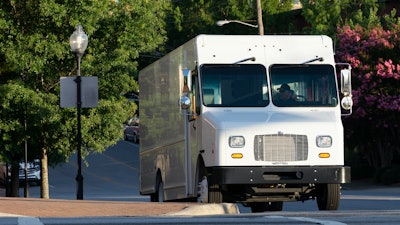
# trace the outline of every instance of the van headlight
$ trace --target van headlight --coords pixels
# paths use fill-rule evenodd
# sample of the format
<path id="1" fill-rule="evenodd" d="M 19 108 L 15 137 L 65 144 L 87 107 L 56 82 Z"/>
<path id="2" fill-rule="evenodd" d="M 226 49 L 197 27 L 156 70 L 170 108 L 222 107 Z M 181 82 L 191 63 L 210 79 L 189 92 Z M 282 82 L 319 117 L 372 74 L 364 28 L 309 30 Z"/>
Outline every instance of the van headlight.
<path id="1" fill-rule="evenodd" d="M 229 139 L 229 146 L 232 148 L 241 148 L 245 146 L 245 138 L 242 136 L 230 136 Z"/>
<path id="2" fill-rule="evenodd" d="M 332 145 L 332 137 L 330 136 L 317 136 L 316 139 L 316 144 L 317 146 L 322 148 L 331 147 Z"/>

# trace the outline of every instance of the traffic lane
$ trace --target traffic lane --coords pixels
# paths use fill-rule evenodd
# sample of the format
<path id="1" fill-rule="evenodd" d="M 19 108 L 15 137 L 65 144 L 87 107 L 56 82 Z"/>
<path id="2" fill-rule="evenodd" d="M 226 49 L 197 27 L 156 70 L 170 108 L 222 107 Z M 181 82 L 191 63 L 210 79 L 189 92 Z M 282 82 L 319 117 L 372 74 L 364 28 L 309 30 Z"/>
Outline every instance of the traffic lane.
<path id="1" fill-rule="evenodd" d="M 121 140 L 115 145 L 110 147 L 102 153 L 92 153 L 82 162 L 83 188 L 83 198 L 89 200 L 104 200 L 127 201 L 149 201 L 149 197 L 139 195 L 139 148 L 137 144 Z M 49 167 L 49 184 L 50 198 L 59 199 L 76 199 L 76 182 L 75 178 L 78 170 L 76 154 L 72 154 L 67 163 L 62 163 L 54 167 Z M 29 189 L 29 196 L 35 198 L 40 198 L 40 186 L 31 186 Z M 21 186 L 20 191 L 20 196 L 23 196 L 23 189 Z"/>
<path id="2" fill-rule="evenodd" d="M 105 182 L 122 188 L 129 187 L 127 188 L 138 187 L 138 183 L 137 180 L 139 176 L 139 159 L 138 146 L 121 140 L 117 145 L 112 146 L 102 153 L 93 153 L 85 158 L 87 165 L 84 172 L 87 177 L 87 183 L 90 185 L 97 186 L 100 182 L 100 185 Z"/>
<path id="3" fill-rule="evenodd" d="M 92 153 L 84 160 L 88 163 L 81 169 L 84 177 L 84 199 L 97 200 L 133 201 L 149 201 L 149 197 L 139 195 L 139 146 L 131 142 L 121 140 L 117 144 L 110 147 L 102 153 Z M 72 162 L 76 162 L 76 154 L 70 157 L 75 159 L 70 161 L 71 164 L 77 166 Z"/>
<path id="4" fill-rule="evenodd" d="M 104 200 L 112 197 L 116 197 L 122 200 L 130 200 L 137 199 L 139 195 L 139 159 L 138 146 L 129 142 L 121 141 L 116 145 L 112 146 L 101 154 L 91 154 L 86 159 L 88 166 L 83 170 L 84 178 L 84 196 L 86 192 L 86 199 L 100 199 Z M 143 199 L 143 196 L 138 199 Z"/>
<path id="5" fill-rule="evenodd" d="M 396 210 L 400 209 L 400 184 L 389 185 L 385 186 L 376 184 L 368 180 L 356 180 L 351 182 L 353 183 L 343 185 L 342 191 L 341 202 L 341 207 L 338 209 L 345 210 Z"/>

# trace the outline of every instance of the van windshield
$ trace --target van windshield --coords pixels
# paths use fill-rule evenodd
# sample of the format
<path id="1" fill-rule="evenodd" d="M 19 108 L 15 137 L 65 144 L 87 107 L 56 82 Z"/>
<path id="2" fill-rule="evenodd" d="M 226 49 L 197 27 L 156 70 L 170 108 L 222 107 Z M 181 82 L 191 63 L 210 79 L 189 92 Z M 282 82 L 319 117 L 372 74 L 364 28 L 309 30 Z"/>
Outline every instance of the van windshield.
<path id="1" fill-rule="evenodd" d="M 270 77 L 272 92 L 272 101 L 274 105 L 284 107 L 306 107 L 310 106 L 315 107 L 335 107 L 338 103 L 338 94 L 337 94 L 335 74 L 333 66 L 329 65 L 306 65 L 302 64 L 300 65 L 272 65 L 270 68 Z"/>
<path id="2" fill-rule="evenodd" d="M 202 99 L 203 105 L 210 107 L 264 107 L 269 104 L 268 87 L 266 77 L 266 70 L 263 65 L 255 64 L 203 64 L 200 69 L 200 77 L 202 86 Z"/>

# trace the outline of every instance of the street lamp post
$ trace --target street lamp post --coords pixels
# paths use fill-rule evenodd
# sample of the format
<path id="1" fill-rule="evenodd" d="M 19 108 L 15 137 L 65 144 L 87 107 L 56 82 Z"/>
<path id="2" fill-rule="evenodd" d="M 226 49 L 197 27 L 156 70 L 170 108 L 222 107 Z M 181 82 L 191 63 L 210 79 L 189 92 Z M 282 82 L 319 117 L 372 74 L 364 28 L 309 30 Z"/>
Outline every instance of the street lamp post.
<path id="1" fill-rule="evenodd" d="M 237 20 L 220 20 L 216 22 L 216 25 L 221 26 L 222 26 L 229 23 L 238 23 L 247 26 L 255 28 L 258 28 L 259 34 L 260 35 L 264 35 L 264 27 L 262 17 L 262 13 L 261 0 L 257 0 L 257 25 L 250 24 L 245 21 Z M 251 20 L 251 22 L 255 22 L 256 21 Z"/>
<path id="2" fill-rule="evenodd" d="M 87 47 L 88 43 L 88 38 L 84 31 L 83 32 L 83 27 L 79 24 L 76 29 L 70 37 L 69 41 L 71 50 L 75 55 L 77 63 L 77 76 L 75 80 L 77 87 L 77 146 L 77 156 L 78 170 L 76 178 L 77 184 L 77 199 L 82 201 L 83 197 L 83 179 L 81 167 L 81 147 L 82 143 L 81 124 L 81 110 L 82 106 L 81 93 L 81 86 L 80 65 L 81 59 Z"/>

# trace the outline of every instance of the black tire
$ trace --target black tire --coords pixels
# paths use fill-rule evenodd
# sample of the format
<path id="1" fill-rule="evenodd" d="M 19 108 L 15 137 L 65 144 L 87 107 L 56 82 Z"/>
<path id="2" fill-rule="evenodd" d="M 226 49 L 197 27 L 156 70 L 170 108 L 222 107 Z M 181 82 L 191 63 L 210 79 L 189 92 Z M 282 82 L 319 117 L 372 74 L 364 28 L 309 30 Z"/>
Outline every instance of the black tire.
<path id="1" fill-rule="evenodd" d="M 338 210 L 340 202 L 340 184 L 317 184 L 316 187 L 317 203 L 319 210 Z"/>
<path id="2" fill-rule="evenodd" d="M 209 189 L 208 196 L 208 202 L 211 203 L 222 203 L 223 201 L 223 197 L 221 188 L 219 184 L 209 184 L 208 191 Z"/>
<path id="3" fill-rule="evenodd" d="M 150 198 L 151 202 L 163 202 L 165 201 L 164 194 L 163 183 L 161 178 L 159 174 L 157 177 L 156 186 L 156 192 L 152 194 L 151 194 Z"/>
<path id="4" fill-rule="evenodd" d="M 222 192 L 221 185 L 216 183 L 212 183 L 212 182 L 210 178 L 211 177 L 208 173 L 203 161 L 200 158 L 197 163 L 198 166 L 197 171 L 196 177 L 197 179 L 196 183 L 198 186 L 202 180 L 203 182 L 203 179 L 206 179 L 207 185 L 207 194 L 208 198 L 207 198 L 206 202 L 201 201 L 201 202 L 206 203 L 223 203 L 223 196 Z M 202 199 L 200 195 L 199 196 L 200 200 Z"/>

